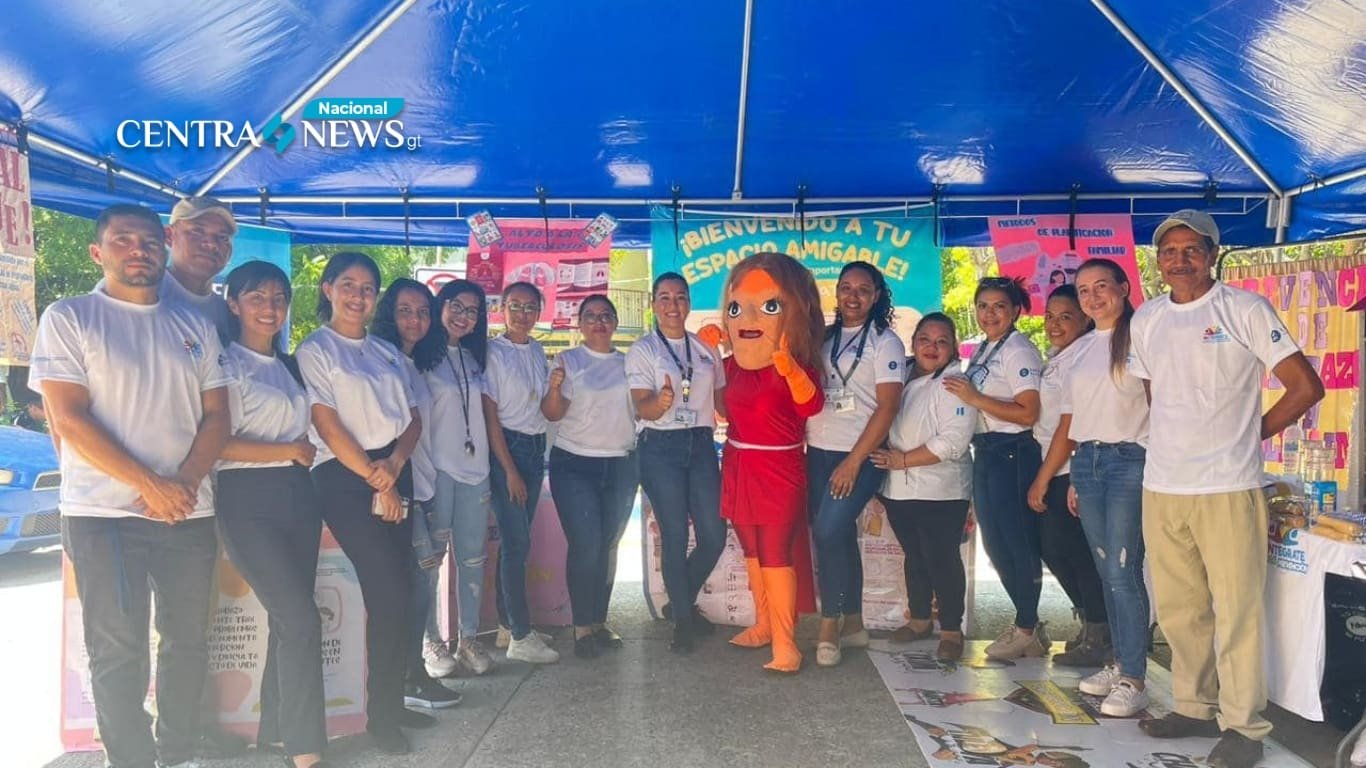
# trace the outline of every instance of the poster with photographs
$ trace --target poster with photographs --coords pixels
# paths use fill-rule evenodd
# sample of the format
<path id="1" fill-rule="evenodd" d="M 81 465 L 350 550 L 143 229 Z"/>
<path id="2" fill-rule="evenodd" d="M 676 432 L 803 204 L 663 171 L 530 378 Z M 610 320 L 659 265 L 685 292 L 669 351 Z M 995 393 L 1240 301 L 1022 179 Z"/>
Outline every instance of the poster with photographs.
<path id="1" fill-rule="evenodd" d="M 1142 286 L 1137 267 L 1132 221 L 1128 214 L 1079 214 L 1070 228 L 1068 214 L 989 218 L 989 228 L 1000 275 L 1021 279 L 1030 298 L 1029 314 L 1043 316 L 1048 296 L 1059 285 L 1075 283 L 1077 268 L 1089 258 L 1105 258 L 1117 262 L 1129 277 L 1131 302 L 1137 307 L 1143 302 Z"/>
<path id="2" fill-rule="evenodd" d="M 0 365 L 28 365 L 37 329 L 37 316 L 34 286 L 35 245 L 28 157 L 19 151 L 17 134 L 10 126 L 0 125 Z"/>

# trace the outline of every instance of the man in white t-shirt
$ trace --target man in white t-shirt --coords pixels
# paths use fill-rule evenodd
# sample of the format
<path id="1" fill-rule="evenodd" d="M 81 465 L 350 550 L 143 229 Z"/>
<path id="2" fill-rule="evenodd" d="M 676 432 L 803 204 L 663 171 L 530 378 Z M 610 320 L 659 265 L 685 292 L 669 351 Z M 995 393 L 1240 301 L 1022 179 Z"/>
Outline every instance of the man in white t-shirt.
<path id="1" fill-rule="evenodd" d="M 64 547 L 73 567 L 80 600 L 97 722 L 108 764 L 114 768 L 189 765 L 197 748 L 199 704 L 207 670 L 209 609 L 217 549 L 210 472 L 229 434 L 227 379 L 220 367 L 221 344 L 211 323 L 181 305 L 158 301 L 158 288 L 165 269 L 164 229 L 156 213 L 136 205 L 115 205 L 100 214 L 90 254 L 103 267 L 104 281 L 91 294 L 59 300 L 43 313 L 33 354 L 30 386 L 44 397 L 49 417 L 61 436 L 60 457 L 63 480 L 60 497 Z M 154 593 L 159 634 L 156 689 L 158 719 L 155 740 L 143 704 L 148 686 L 148 629 Z"/>
<path id="2" fill-rule="evenodd" d="M 1263 639 L 1268 513 L 1262 491 L 1261 443 L 1297 420 L 1324 395 L 1321 382 L 1268 301 L 1258 295 L 1215 281 L 1210 271 L 1216 262 L 1220 231 L 1211 217 L 1203 212 L 1183 209 L 1165 220 L 1154 233 L 1158 265 L 1171 293 L 1147 301 L 1132 318 L 1130 371 L 1148 382 L 1150 397 L 1150 437 L 1144 475 L 1143 534 L 1152 571 L 1157 617 L 1172 651 L 1174 713 L 1138 724 L 1153 738 L 1221 737 L 1206 762 L 1212 768 L 1250 768 L 1262 757 L 1262 740 L 1272 727 L 1260 714 L 1266 704 Z M 1281 398 L 1263 415 L 1261 384 L 1267 370 L 1284 386 Z"/>
<path id="3" fill-rule="evenodd" d="M 211 197 L 189 197 L 181 200 L 174 206 L 166 229 L 167 241 L 170 251 L 170 264 L 163 281 L 162 299 L 182 303 L 197 310 L 213 322 L 221 337 L 229 336 L 228 325 L 230 314 L 224 298 L 213 291 L 213 278 L 221 272 L 231 258 L 233 238 L 237 231 L 237 225 L 226 205 Z"/>

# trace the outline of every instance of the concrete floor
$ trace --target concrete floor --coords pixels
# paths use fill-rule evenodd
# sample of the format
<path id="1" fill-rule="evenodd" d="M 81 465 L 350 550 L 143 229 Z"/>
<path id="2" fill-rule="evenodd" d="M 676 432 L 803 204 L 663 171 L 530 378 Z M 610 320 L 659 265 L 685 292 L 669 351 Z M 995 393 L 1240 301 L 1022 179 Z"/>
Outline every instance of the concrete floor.
<path id="1" fill-rule="evenodd" d="M 329 750 L 330 765 L 356 767 L 472 768 L 487 766 L 646 766 L 660 768 L 704 765 L 759 766 L 928 765 L 865 653 L 850 651 L 840 668 L 820 669 L 811 664 L 798 676 L 781 678 L 761 671 L 765 654 L 730 648 L 725 628 L 686 658 L 667 651 L 668 624 L 650 620 L 639 581 L 638 535 L 628 532 L 621 554 L 622 572 L 609 621 L 626 639 L 626 647 L 593 661 L 578 660 L 569 651 L 568 632 L 561 632 L 559 646 L 567 653 L 561 664 L 539 669 L 502 659 L 487 677 L 449 681 L 466 698 L 460 707 L 436 713 L 440 727 L 411 733 L 416 752 L 407 757 L 391 758 L 372 750 L 363 734 L 334 741 Z M 1328 726 L 1307 722 L 1273 707 L 1274 738 L 1318 767 L 1328 768 L 1340 733 Z M 1009 604 L 990 568 L 979 568 L 974 638 L 992 638 L 1011 618 Z M 1051 579 L 1046 583 L 1041 613 L 1060 643 L 1076 630 L 1065 597 Z M 205 768 L 253 768 L 279 765 L 278 758 L 253 753 L 238 759 L 208 763 Z M 101 768 L 99 754 L 65 755 L 44 763 L 51 768 Z M 814 644 L 815 620 L 809 617 L 798 632 L 805 649 Z M 1166 665 L 1166 648 L 1159 645 L 1153 658 Z"/>

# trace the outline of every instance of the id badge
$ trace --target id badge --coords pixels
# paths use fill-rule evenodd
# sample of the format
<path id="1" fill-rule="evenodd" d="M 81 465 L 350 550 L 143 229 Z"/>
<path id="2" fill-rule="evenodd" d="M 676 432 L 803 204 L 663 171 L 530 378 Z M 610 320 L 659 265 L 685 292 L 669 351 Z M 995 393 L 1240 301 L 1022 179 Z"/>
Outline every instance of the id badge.
<path id="1" fill-rule="evenodd" d="M 846 393 L 845 389 L 836 389 L 832 388 L 825 391 L 825 398 L 835 413 L 845 413 L 855 411 L 855 406 L 854 397 Z"/>
<path id="2" fill-rule="evenodd" d="M 690 427 L 696 426 L 698 419 L 698 411 L 684 408 L 680 408 L 675 411 L 675 415 L 674 422 Z"/>

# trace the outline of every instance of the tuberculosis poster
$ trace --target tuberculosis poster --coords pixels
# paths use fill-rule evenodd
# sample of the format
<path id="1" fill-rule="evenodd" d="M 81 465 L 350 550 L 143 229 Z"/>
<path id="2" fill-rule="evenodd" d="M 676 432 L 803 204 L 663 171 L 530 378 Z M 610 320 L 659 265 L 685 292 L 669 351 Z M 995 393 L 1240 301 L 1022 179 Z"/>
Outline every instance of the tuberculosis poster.
<path id="1" fill-rule="evenodd" d="M 836 217 L 811 216 L 803 221 L 793 217 L 747 217 L 727 218 L 686 213 L 676 227 L 670 210 L 655 208 L 652 225 L 652 260 L 654 277 L 665 272 L 679 272 L 689 284 L 693 310 L 719 310 L 724 283 L 731 268 L 748 255 L 761 252 L 782 252 L 799 259 L 812 271 L 821 293 L 823 309 L 830 314 L 834 308 L 834 291 L 840 270 L 850 261 L 864 261 L 876 265 L 886 277 L 896 307 L 912 309 L 921 314 L 941 309 L 942 299 L 939 253 L 933 242 L 933 221 L 930 216 L 876 215 Z"/>
<path id="2" fill-rule="evenodd" d="M 1131 288 L 1130 298 L 1134 306 L 1141 305 L 1143 297 L 1136 259 L 1131 217 L 1125 214 L 1083 214 L 1075 216 L 1075 222 L 1070 228 L 1068 215 L 993 217 L 989 219 L 989 227 L 1000 275 L 1023 279 L 1031 301 L 1029 314 L 1042 315 L 1049 293 L 1058 285 L 1074 283 L 1077 267 L 1089 258 L 1106 258 L 1118 263 L 1128 275 Z"/>
<path id="3" fill-rule="evenodd" d="M 37 323 L 34 288 L 34 236 L 28 158 L 19 152 L 16 134 L 12 128 L 0 124 L 0 365 L 28 365 Z"/>
<path id="4" fill-rule="evenodd" d="M 545 301 L 538 321 L 562 328 L 576 324 L 578 306 L 588 295 L 607 292 L 611 258 L 611 236 L 599 237 L 592 229 L 593 221 L 578 220 L 497 219 L 501 238 L 484 246 L 471 234 L 467 259 L 467 277 L 485 290 L 490 300 L 490 323 L 503 323 L 499 297 L 505 285 L 515 282 L 530 282 L 542 292 Z"/>

